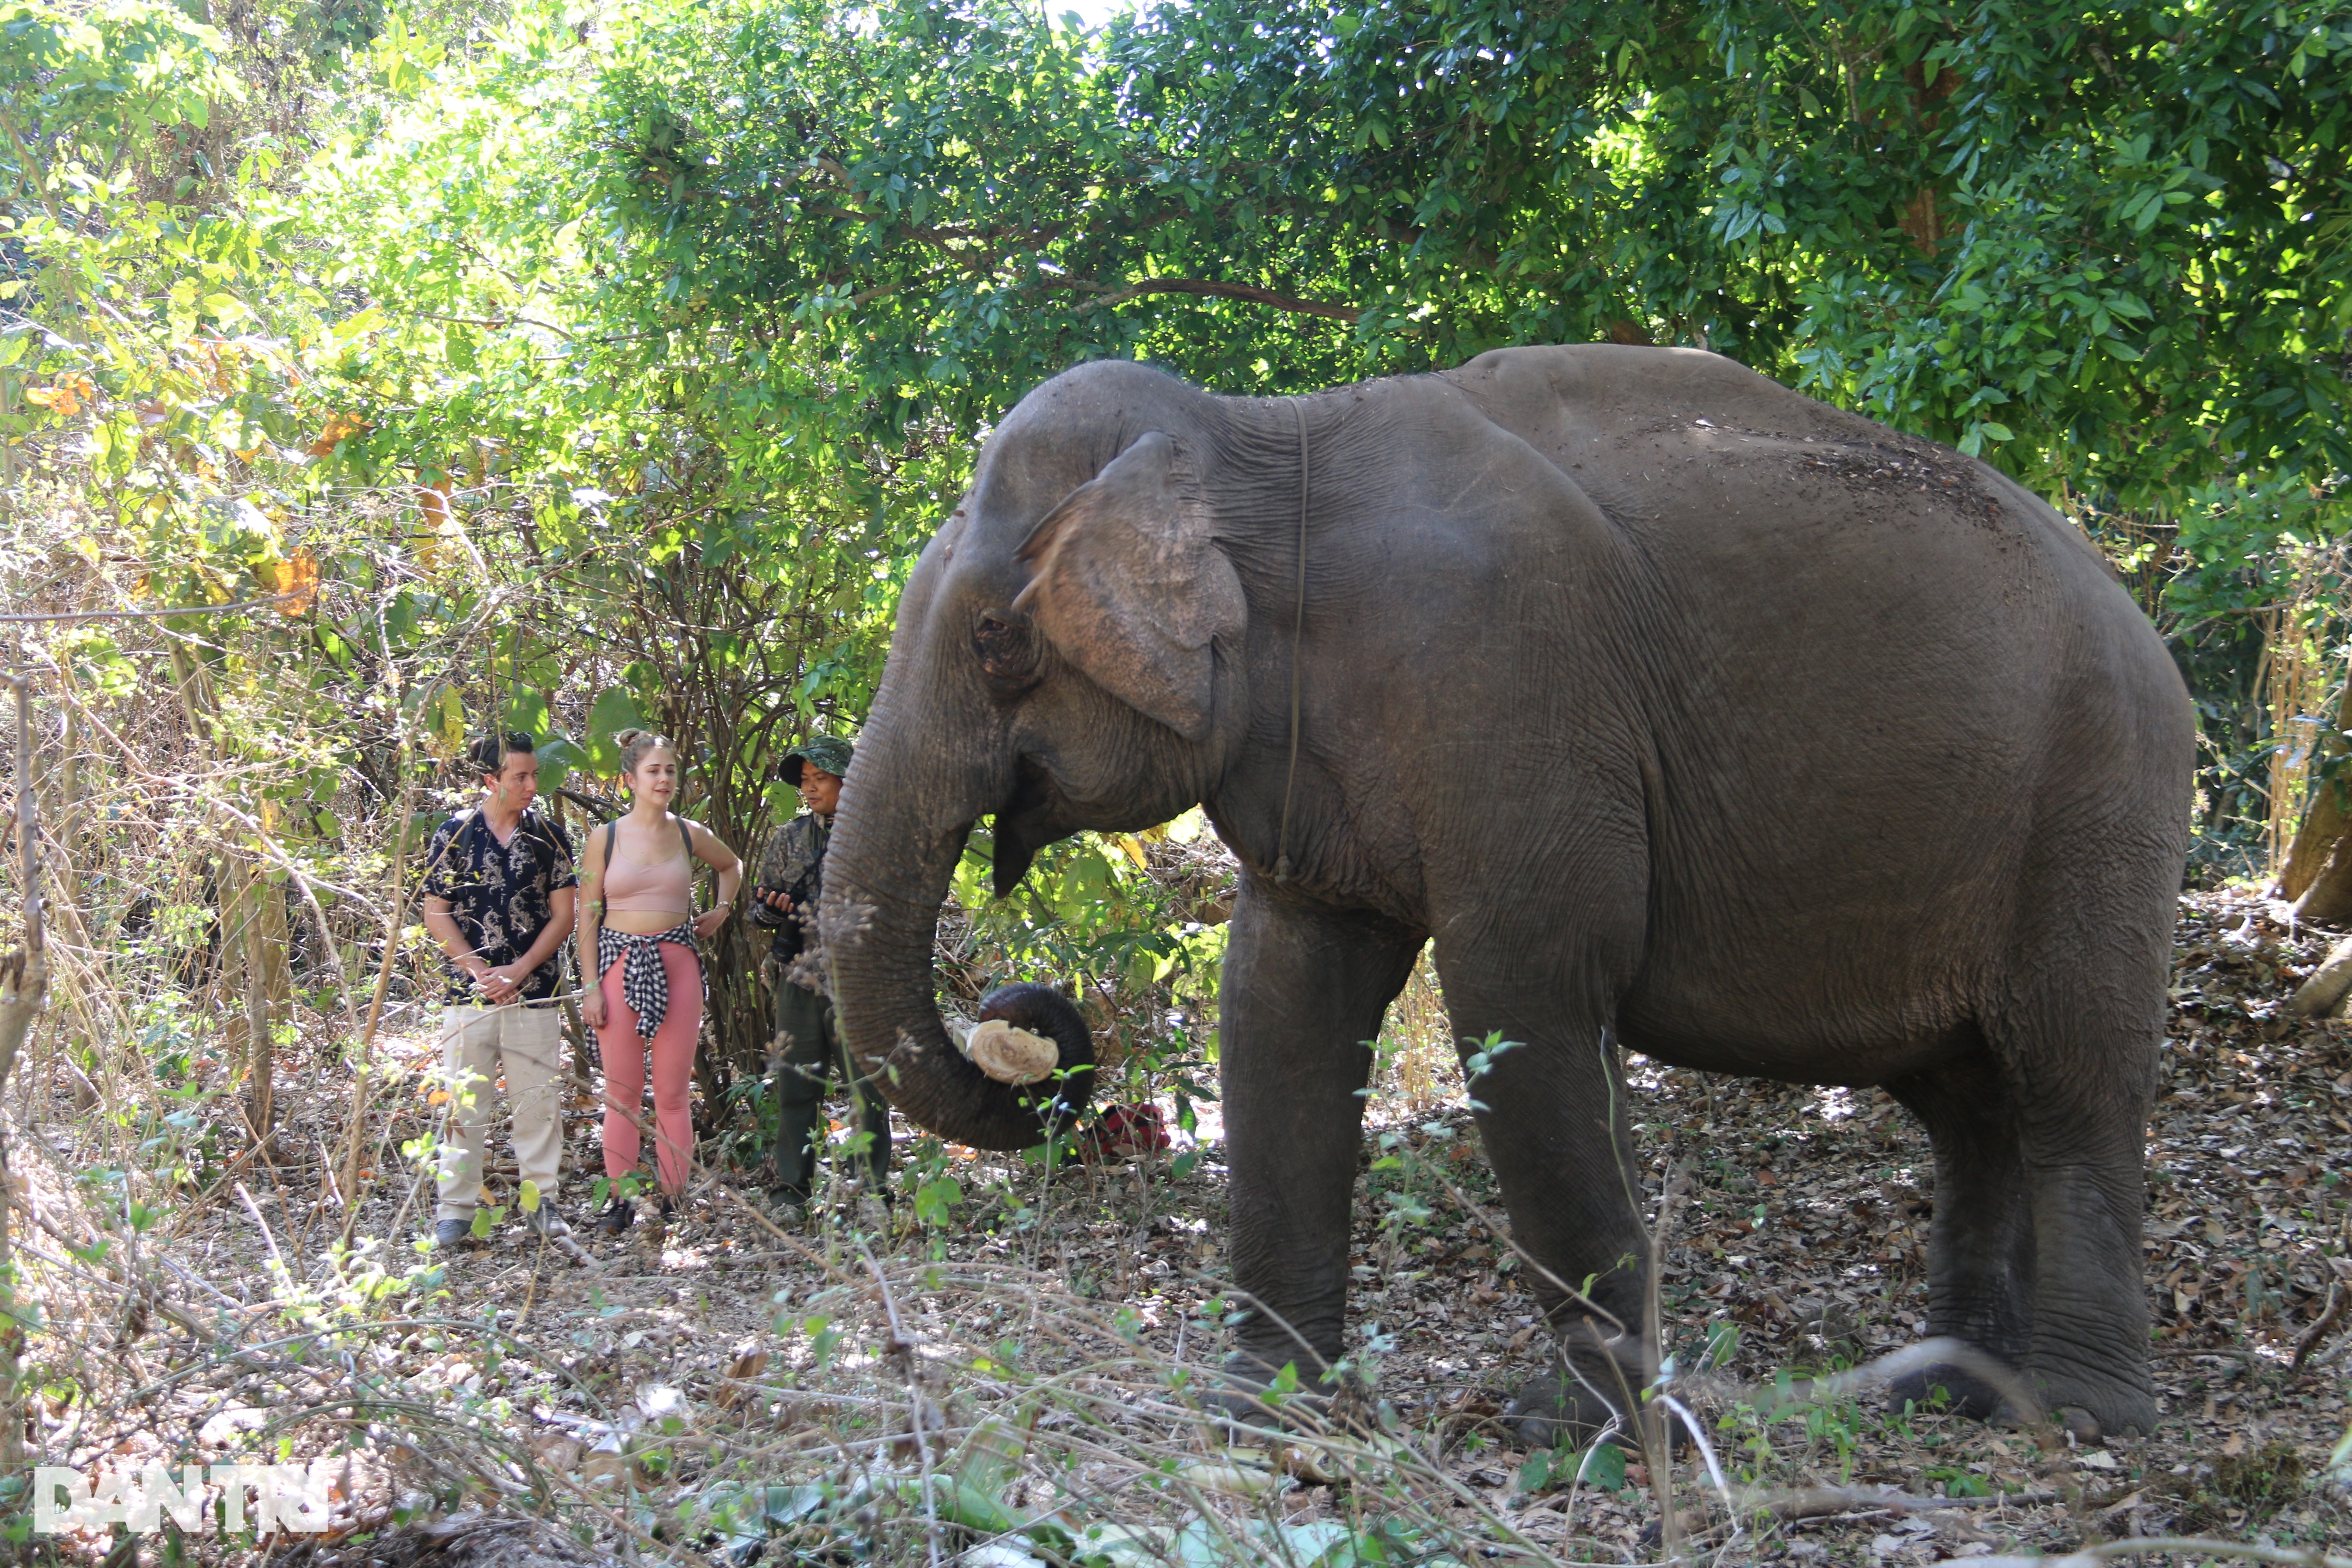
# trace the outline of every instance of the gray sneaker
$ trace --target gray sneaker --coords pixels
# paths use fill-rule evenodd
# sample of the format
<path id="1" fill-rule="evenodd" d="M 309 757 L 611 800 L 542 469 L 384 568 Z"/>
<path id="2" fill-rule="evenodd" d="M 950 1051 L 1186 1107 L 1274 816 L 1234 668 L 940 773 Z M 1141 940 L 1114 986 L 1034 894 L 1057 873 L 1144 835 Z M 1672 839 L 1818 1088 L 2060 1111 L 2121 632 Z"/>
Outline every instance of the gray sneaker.
<path id="1" fill-rule="evenodd" d="M 437 1221 L 434 1234 L 434 1246 L 436 1250 L 449 1250 L 462 1246 L 470 1239 L 472 1227 L 470 1219 L 449 1218 Z"/>
<path id="2" fill-rule="evenodd" d="M 569 1226 L 550 1205 L 542 1203 L 539 1207 L 526 1214 L 523 1222 L 526 1229 L 552 1239 L 569 1237 L 571 1233 Z"/>

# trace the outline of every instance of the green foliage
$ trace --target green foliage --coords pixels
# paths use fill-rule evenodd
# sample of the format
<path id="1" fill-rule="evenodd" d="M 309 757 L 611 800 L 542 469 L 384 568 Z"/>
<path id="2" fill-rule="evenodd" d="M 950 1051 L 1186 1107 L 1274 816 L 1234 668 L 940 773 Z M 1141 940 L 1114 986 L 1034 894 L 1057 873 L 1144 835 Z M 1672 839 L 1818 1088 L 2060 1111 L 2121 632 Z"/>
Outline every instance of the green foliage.
<path id="1" fill-rule="evenodd" d="M 1472 1042 L 1465 1037 L 1461 1043 L 1464 1047 L 1464 1073 L 1473 1095 L 1470 1103 L 1473 1109 L 1482 1111 L 1488 1109 L 1475 1098 L 1483 1081 L 1505 1055 L 1524 1047 L 1523 1042 L 1504 1039 L 1499 1031 L 1491 1031 L 1481 1041 Z"/>
<path id="2" fill-rule="evenodd" d="M 628 281 L 692 317 L 755 323 L 834 361 L 877 422 L 985 417 L 1071 359 L 1144 352 L 1230 391 L 1274 390 L 1444 363 L 1503 343 L 1633 335 L 1703 343 L 1905 426 L 2004 455 L 2022 476 L 2141 505 L 2251 471 L 2325 479 L 2347 467 L 2339 354 L 2351 305 L 2342 194 L 2352 16 L 2339 3 L 2105 11 L 2044 4 L 1622 5 L 1192 5 L 1117 22 L 1096 47 L 996 5 L 884 6 L 869 16 L 740 1 L 684 14 L 642 6 L 609 57 L 597 138 L 613 212 L 644 240 Z M 1261 289 L 1277 298 L 1204 303 L 1150 281 Z"/>
<path id="3" fill-rule="evenodd" d="M 950 892 L 1004 968 L 1001 978 L 1034 972 L 1098 980 L 1106 988 L 1139 998 L 1165 984 L 1175 997 L 1213 998 L 1225 941 L 1225 928 L 1200 923 L 1181 885 L 1156 872 L 1143 837 L 1082 834 L 1042 851 L 1016 892 L 1000 902 L 992 894 L 992 836 L 983 827 L 972 835 L 952 877 Z M 1154 843 L 1197 836 L 1201 825 L 1198 812 L 1150 837 Z"/>
<path id="4" fill-rule="evenodd" d="M 1000 1554 L 1029 1556 L 1012 1544 L 1017 1541 L 1048 1554 L 1051 1561 L 1100 1568 L 1144 1568 L 1167 1563 L 1208 1568 L 1262 1556 L 1303 1568 L 1388 1568 L 1408 1564 L 1456 1568 L 1477 1550 L 1473 1544 L 1424 1524 L 1391 1518 L 1356 1522 L 1329 1519 L 1305 1521 L 1199 1520 L 1179 1526 L 1136 1526 L 1089 1516 L 1102 1510 L 1078 1504 L 1043 1517 L 1009 1500 L 1021 1479 L 1015 1468 L 1029 1441 L 1028 1431 L 993 1421 L 983 1425 L 952 1454 L 941 1456 L 939 1473 L 845 1486 L 724 1483 L 708 1489 L 681 1517 L 697 1535 L 710 1531 L 734 1553 L 773 1549 L 769 1537 L 782 1536 L 807 1555 L 869 1550 L 877 1513 L 948 1528 L 961 1540 L 994 1542 Z"/>
<path id="5" fill-rule="evenodd" d="M 223 64 L 223 36 L 175 6 L 116 0 L 71 11 L 29 0 L 0 7 L 0 198 L 19 213 L 31 206 L 51 226 L 33 231 L 46 238 L 88 227 L 71 216 L 105 208 L 109 221 L 120 221 L 121 202 L 139 194 L 134 179 L 141 161 L 155 154 L 159 139 L 184 126 L 205 127 L 216 101 L 241 100 L 246 85 Z M 194 181 L 173 194 L 184 196 Z"/>
<path id="6" fill-rule="evenodd" d="M 1519 1490 L 1533 1494 L 1555 1488 L 1581 1484 L 1620 1493 L 1627 1484 L 1625 1450 L 1613 1443 L 1595 1443 L 1582 1448 L 1565 1443 L 1555 1449 L 1532 1453 L 1521 1466 L 1517 1479 Z"/>

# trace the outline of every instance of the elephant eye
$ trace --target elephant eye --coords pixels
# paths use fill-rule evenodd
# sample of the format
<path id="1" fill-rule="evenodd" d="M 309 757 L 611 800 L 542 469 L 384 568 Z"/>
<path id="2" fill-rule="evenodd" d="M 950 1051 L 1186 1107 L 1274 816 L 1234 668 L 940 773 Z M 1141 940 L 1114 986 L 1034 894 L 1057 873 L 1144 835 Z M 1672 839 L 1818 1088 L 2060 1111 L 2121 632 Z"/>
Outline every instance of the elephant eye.
<path id="1" fill-rule="evenodd" d="M 982 615 L 974 631 L 974 641 L 981 665 L 987 675 L 1000 680 L 1020 679 L 1032 673 L 1035 660 L 1034 642 L 1027 627 L 993 614 Z"/>

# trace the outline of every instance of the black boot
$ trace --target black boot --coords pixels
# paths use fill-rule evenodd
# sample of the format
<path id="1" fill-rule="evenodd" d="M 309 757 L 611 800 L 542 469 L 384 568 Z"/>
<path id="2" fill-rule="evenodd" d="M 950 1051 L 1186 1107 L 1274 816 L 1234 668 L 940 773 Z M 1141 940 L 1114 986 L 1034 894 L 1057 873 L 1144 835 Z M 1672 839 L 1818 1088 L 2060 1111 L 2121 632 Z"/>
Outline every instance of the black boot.
<path id="1" fill-rule="evenodd" d="M 599 1215 L 595 1223 L 598 1229 L 606 1235 L 617 1237 L 630 1227 L 635 1218 L 635 1206 L 630 1200 L 615 1194 Z"/>
<path id="2" fill-rule="evenodd" d="M 784 1100 L 779 1108 L 780 1127 L 773 1157 L 776 1183 L 772 1192 L 782 1202 L 784 1194 L 798 1193 L 803 1207 L 814 1186 L 816 1160 L 816 1139 L 824 1122 L 823 1099 L 814 1096 L 805 1101 Z"/>

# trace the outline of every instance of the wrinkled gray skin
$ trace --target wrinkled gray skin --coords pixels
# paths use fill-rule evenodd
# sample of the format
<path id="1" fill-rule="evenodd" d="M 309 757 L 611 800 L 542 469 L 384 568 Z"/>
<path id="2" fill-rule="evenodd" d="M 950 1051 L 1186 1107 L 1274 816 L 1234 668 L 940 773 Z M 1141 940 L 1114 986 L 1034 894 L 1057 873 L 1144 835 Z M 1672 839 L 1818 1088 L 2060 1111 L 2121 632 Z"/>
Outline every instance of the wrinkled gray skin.
<path id="1" fill-rule="evenodd" d="M 1697 1070 L 1886 1089 L 1927 1123 L 1937 1152 L 1930 1326 L 2001 1357 L 2081 1431 L 2152 1427 L 2141 1251 L 2143 1157 L 2190 792 L 2193 721 L 2181 680 L 2140 613 L 2074 528 L 1993 468 L 1799 396 L 1726 360 L 1692 351 L 1600 346 L 1496 351 L 1449 374 L 1374 382 L 1294 400 L 1225 400 L 1130 363 L 1087 364 L 1026 396 L 985 447 L 973 489 L 915 569 L 831 845 L 822 913 L 845 1037 L 911 1119 L 950 1138 L 1002 1149 L 1034 1142 L 1035 1120 L 954 1052 L 932 1008 L 933 920 L 966 834 L 993 813 L 999 890 L 1015 883 L 1037 848 L 1078 829 L 1139 830 L 1201 803 L 1244 865 L 1221 1003 L 1234 1279 L 1261 1303 L 1228 1370 L 1245 1384 L 1294 1360 L 1307 1376 L 1340 1353 L 1367 1045 L 1428 938 L 1458 1037 L 1523 1041 L 1475 1086 L 1480 1128 L 1522 1247 L 1627 1325 L 1638 1323 L 1644 1247 L 1617 1044 Z M 1539 1285 L 1568 1363 L 1521 1394 L 1527 1424 L 1602 1419 L 1597 1396 L 1650 1375 L 1636 1342 Z M 1278 881 L 1295 648 L 1302 706 L 1286 883 Z M 1915 1378 L 1989 1414 L 1998 1394 L 1950 1369 Z M 1307 472 L 1304 632 L 1296 640 L 1304 435 Z"/>

